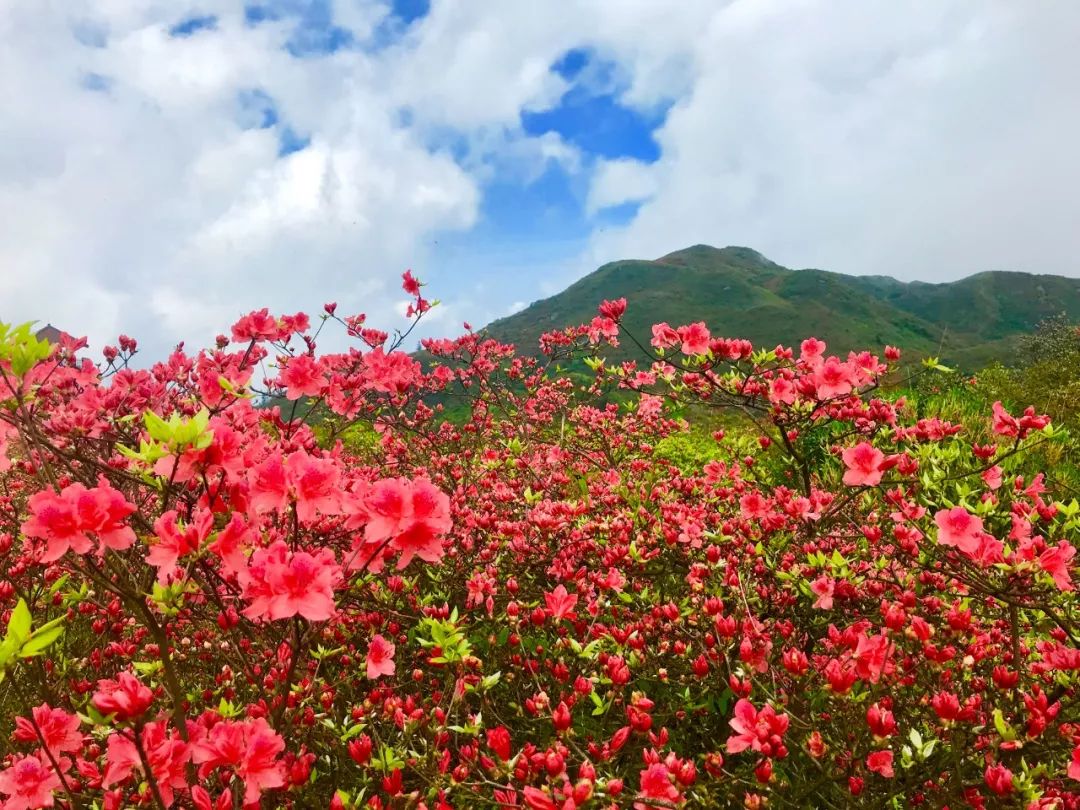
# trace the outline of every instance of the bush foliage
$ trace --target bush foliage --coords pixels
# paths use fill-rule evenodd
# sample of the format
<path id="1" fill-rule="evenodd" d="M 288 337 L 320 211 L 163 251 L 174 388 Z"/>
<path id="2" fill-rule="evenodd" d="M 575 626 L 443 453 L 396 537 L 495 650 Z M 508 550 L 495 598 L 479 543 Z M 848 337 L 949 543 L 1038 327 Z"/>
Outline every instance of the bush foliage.
<path id="1" fill-rule="evenodd" d="M 898 350 L 833 357 L 819 340 L 768 350 L 712 335 L 704 324 L 653 327 L 651 336 L 620 331 L 626 301 L 608 301 L 589 325 L 544 336 L 544 357 L 526 357 L 481 334 L 425 342 L 426 366 L 400 351 L 400 342 L 328 307 L 317 329 L 307 317 L 250 313 L 211 349 L 134 369 L 135 342 L 125 337 L 95 366 L 77 340 L 50 347 L 22 327 L 0 333 L 0 629 L 0 722 L 4 735 L 0 808 L 372 808 L 979 807 L 1080 808 L 1080 618 L 1072 577 L 1080 504 L 1048 485 L 1040 463 L 1071 440 L 1038 411 L 994 402 L 953 420 L 881 388 Z M 321 329 L 342 328 L 357 344 L 342 354 L 318 352 Z M 618 340 L 638 343 L 642 359 L 609 366 L 600 358 Z M 429 308 L 415 279 L 405 277 L 413 321 Z M 592 370 L 587 378 L 554 373 L 575 357 Z M 467 404 L 465 419 L 440 418 L 447 401 Z M 691 428 L 677 413 L 724 412 Z"/>

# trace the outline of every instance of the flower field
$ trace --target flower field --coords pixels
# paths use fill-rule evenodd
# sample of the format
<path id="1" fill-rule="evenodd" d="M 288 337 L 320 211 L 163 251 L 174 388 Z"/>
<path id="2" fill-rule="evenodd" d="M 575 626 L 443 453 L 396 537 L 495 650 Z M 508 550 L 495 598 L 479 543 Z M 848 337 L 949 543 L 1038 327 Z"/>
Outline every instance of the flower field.
<path id="1" fill-rule="evenodd" d="M 917 413 L 894 385 L 902 354 L 893 347 L 836 357 L 820 340 L 774 349 L 714 335 L 706 324 L 656 325 L 648 336 L 620 329 L 627 301 L 606 301 L 591 324 L 546 335 L 537 358 L 472 332 L 453 340 L 426 340 L 415 357 L 400 349 L 409 331 L 391 337 L 328 305 L 320 318 L 249 313 L 210 349 L 135 365 L 136 342 L 125 336 L 95 365 L 77 340 L 47 345 L 24 327 L 0 331 L 0 809 L 43 808 L 607 808 L 1080 808 L 1080 608 L 1073 583 L 1080 503 L 1045 477 L 1046 450 L 1073 440 L 1044 414 L 997 403 L 962 421 Z M 601 358 L 612 341 L 638 344 L 640 360 L 609 367 Z M 406 273 L 410 325 L 430 309 L 418 281 Z M 352 339 L 348 352 L 322 353 L 317 342 L 332 329 Z"/>

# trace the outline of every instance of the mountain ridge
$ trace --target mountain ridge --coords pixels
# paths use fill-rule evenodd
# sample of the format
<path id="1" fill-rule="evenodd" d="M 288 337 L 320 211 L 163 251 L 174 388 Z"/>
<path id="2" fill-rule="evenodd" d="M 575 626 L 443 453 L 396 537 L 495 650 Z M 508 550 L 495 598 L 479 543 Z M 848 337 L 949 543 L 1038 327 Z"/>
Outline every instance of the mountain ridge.
<path id="1" fill-rule="evenodd" d="M 700 243 L 651 260 L 628 259 L 607 263 L 555 295 L 535 302 L 517 313 L 494 321 L 485 328 L 492 336 L 532 353 L 542 332 L 590 321 L 602 299 L 628 298 L 629 306 L 623 324 L 646 340 L 652 323 L 666 321 L 674 326 L 703 319 L 716 335 L 751 339 L 757 346 L 792 345 L 811 335 L 827 341 L 831 350 L 876 349 L 890 343 L 918 356 L 932 355 L 974 369 L 996 359 L 1007 362 L 1017 339 L 1045 319 L 1062 313 L 1080 321 L 1080 279 L 1015 271 L 984 271 L 950 282 L 901 281 L 885 275 L 853 276 L 815 268 L 791 269 L 775 263 L 753 248 L 738 246 L 718 248 Z M 611 360 L 635 355 L 628 347 L 605 352 Z"/>

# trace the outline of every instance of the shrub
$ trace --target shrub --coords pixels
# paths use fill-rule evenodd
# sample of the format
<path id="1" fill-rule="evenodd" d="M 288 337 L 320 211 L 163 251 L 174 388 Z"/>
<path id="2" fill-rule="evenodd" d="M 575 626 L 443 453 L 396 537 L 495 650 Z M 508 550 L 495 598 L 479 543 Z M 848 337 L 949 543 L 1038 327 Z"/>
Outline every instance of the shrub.
<path id="1" fill-rule="evenodd" d="M 135 342 L 123 337 L 100 368 L 79 356 L 80 342 L 49 347 L 21 328 L 0 334 L 0 538 L 2 619 L 0 721 L 11 735 L 0 777 L 3 807 L 527 807 L 531 808 L 1008 806 L 1075 807 L 1080 767 L 1080 631 L 1072 576 L 1080 506 L 1047 491 L 1031 452 L 1065 440 L 1045 416 L 995 406 L 984 414 L 986 440 L 972 441 L 961 425 L 913 412 L 877 389 L 897 351 L 831 357 L 819 340 L 763 352 L 740 340 L 713 338 L 704 324 L 655 327 L 644 363 L 605 368 L 594 347 L 618 339 L 625 302 L 606 302 L 592 324 L 544 336 L 545 359 L 526 358 L 480 334 L 425 342 L 426 367 L 358 319 L 324 315 L 359 341 L 345 354 L 317 354 L 308 317 L 250 313 L 213 349 L 132 369 Z M 675 407 L 738 409 L 748 427 L 686 440 Z M 593 377 L 571 379 L 550 370 L 574 356 L 588 362 Z M 417 282 L 407 276 L 411 318 L 428 309 Z M 439 418 L 446 399 L 468 403 L 465 419 Z M 275 374 L 256 392 L 255 370 L 269 362 Z M 255 408 L 254 394 L 297 405 Z"/>

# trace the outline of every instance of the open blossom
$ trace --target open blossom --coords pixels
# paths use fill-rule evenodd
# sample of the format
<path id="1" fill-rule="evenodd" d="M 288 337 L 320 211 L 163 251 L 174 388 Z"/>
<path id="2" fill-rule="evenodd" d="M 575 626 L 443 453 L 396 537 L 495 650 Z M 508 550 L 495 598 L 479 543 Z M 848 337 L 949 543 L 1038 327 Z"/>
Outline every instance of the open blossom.
<path id="1" fill-rule="evenodd" d="M 893 753 L 889 750 L 873 752 L 866 758 L 866 765 L 869 770 L 886 778 L 891 778 L 895 775 L 893 765 Z"/>
<path id="2" fill-rule="evenodd" d="M 887 637 L 882 634 L 871 636 L 861 634 L 851 658 L 855 663 L 855 672 L 859 678 L 875 683 L 879 680 L 888 662 L 889 653 L 891 646 Z"/>
<path id="3" fill-rule="evenodd" d="M 279 375 L 279 381 L 286 391 L 286 398 L 290 400 L 297 400 L 306 397 L 317 397 L 322 393 L 326 385 L 326 381 L 320 360 L 308 354 L 302 354 L 288 359 Z"/>
<path id="4" fill-rule="evenodd" d="M 651 329 L 652 333 L 651 345 L 655 348 L 660 349 L 665 349 L 670 348 L 680 343 L 679 333 L 667 323 L 654 324 Z"/>
<path id="5" fill-rule="evenodd" d="M 868 442 L 863 442 L 853 447 L 845 449 L 842 453 L 842 459 L 847 469 L 843 477 L 843 484 L 850 486 L 875 486 L 880 483 L 884 472 L 885 457 L 883 453 Z"/>
<path id="6" fill-rule="evenodd" d="M 242 613 L 250 618 L 277 620 L 299 615 L 312 621 L 324 621 L 332 617 L 335 611 L 334 591 L 341 579 L 341 571 L 331 550 L 322 548 L 315 554 L 302 551 L 292 552 L 284 541 L 278 540 L 268 548 L 255 550 L 246 569 L 241 571 L 238 578 L 243 589 L 242 597 L 251 603 Z"/>
<path id="7" fill-rule="evenodd" d="M 787 714 L 777 714 L 771 705 L 766 705 L 758 711 L 749 700 L 742 698 L 736 704 L 733 717 L 729 723 L 735 733 L 730 735 L 725 743 L 729 753 L 738 753 L 748 749 L 764 753 L 768 750 L 767 756 L 779 756 L 782 749 L 782 737 L 790 724 Z"/>
<path id="8" fill-rule="evenodd" d="M 826 361 L 818 366 L 813 376 L 818 399 L 825 400 L 850 394 L 853 388 L 852 371 L 848 364 L 841 361 L 835 357 L 829 357 Z"/>
<path id="9" fill-rule="evenodd" d="M 94 705 L 103 715 L 114 714 L 117 721 L 132 720 L 142 715 L 150 706 L 154 699 L 153 692 L 130 673 L 125 671 L 119 673 L 116 680 L 104 679 L 98 681 L 98 687 L 92 699 Z"/>
<path id="10" fill-rule="evenodd" d="M 1070 543 L 1063 540 L 1055 546 L 1048 548 L 1039 556 L 1038 561 L 1041 568 L 1050 575 L 1058 588 L 1064 591 L 1070 591 L 1074 589 L 1070 572 L 1070 566 L 1076 553 L 1075 547 Z"/>
<path id="11" fill-rule="evenodd" d="M 800 347 L 800 360 L 811 366 L 815 366 L 823 359 L 824 353 L 827 347 L 826 343 L 813 337 L 802 340 Z"/>
<path id="12" fill-rule="evenodd" d="M 395 672 L 396 668 L 394 660 L 395 652 L 395 645 L 378 633 L 372 637 L 368 650 L 366 662 L 367 668 L 367 677 L 374 680 L 383 675 L 392 676 Z"/>
<path id="13" fill-rule="evenodd" d="M 390 547 L 401 552 L 398 568 L 404 568 L 415 556 L 429 563 L 436 563 L 443 557 L 442 536 L 452 527 L 449 497 L 426 479 L 411 480 L 403 478 L 377 480 L 368 493 L 365 502 L 368 518 L 363 537 L 369 546 L 389 541 Z"/>
<path id="14" fill-rule="evenodd" d="M 44 755 L 36 756 L 21 756 L 14 759 L 9 767 L 0 772 L 0 791 L 6 798 L 0 805 L 5 810 L 32 810 L 54 806 L 53 792 L 61 788 L 61 782 L 58 775 Z"/>
<path id="15" fill-rule="evenodd" d="M 651 764 L 640 772 L 640 786 L 638 798 L 650 800 L 649 802 L 635 803 L 635 806 L 643 808 L 655 806 L 656 801 L 662 802 L 669 806 L 675 803 L 680 803 L 683 798 L 681 792 L 675 783 L 674 775 L 670 772 L 666 764 L 658 762 Z"/>
<path id="16" fill-rule="evenodd" d="M 319 515 L 338 515 L 341 511 L 339 486 L 340 472 L 338 464 L 334 459 L 313 457 L 303 450 L 298 450 L 284 459 L 280 453 L 271 455 L 250 472 L 251 502 L 255 512 L 283 511 L 291 500 L 295 500 L 297 516 L 301 522 L 310 523 Z"/>
<path id="17" fill-rule="evenodd" d="M 389 394 L 400 394 L 405 392 L 416 383 L 423 372 L 420 364 L 404 352 L 397 351 L 386 353 L 380 345 L 363 357 L 365 383 L 373 390 Z"/>
<path id="18" fill-rule="evenodd" d="M 19 716 L 15 720 L 15 738 L 22 742 L 38 744 L 38 730 L 46 747 L 54 756 L 66 752 L 77 752 L 81 750 L 83 742 L 83 734 L 79 731 L 80 721 L 78 717 L 62 709 L 50 707 L 46 702 L 33 708 L 31 712 L 33 723 L 27 718 Z"/>
<path id="19" fill-rule="evenodd" d="M 552 617 L 557 621 L 572 615 L 573 610 L 578 601 L 578 596 L 575 594 L 569 594 L 564 585 L 559 584 L 552 593 L 545 594 L 545 606 Z"/>
<path id="20" fill-rule="evenodd" d="M 835 586 L 835 580 L 823 574 L 811 583 L 810 589 L 817 597 L 813 607 L 826 610 L 833 608 L 833 597 Z"/>
<path id="21" fill-rule="evenodd" d="M 146 558 L 147 563 L 158 568 L 158 581 L 164 583 L 176 577 L 179 572 L 178 562 L 180 558 L 199 550 L 209 535 L 213 525 L 213 514 L 208 510 L 199 510 L 194 519 L 188 525 L 180 526 L 177 510 L 170 510 L 157 519 L 154 524 L 154 529 L 157 540 L 151 547 Z"/>
<path id="22" fill-rule="evenodd" d="M 224 720 L 211 727 L 205 738 L 192 745 L 192 760 L 199 765 L 199 775 L 203 780 L 220 767 L 233 771 L 245 787 L 243 800 L 246 805 L 257 802 L 264 791 L 283 786 L 285 782 L 284 766 L 278 756 L 285 750 L 285 741 L 262 717 L 243 721 Z"/>
<path id="23" fill-rule="evenodd" d="M 598 310 L 600 315 L 613 321 L 618 321 L 626 311 L 628 301 L 624 298 L 620 298 L 616 300 L 605 300 L 599 305 Z"/>
<path id="24" fill-rule="evenodd" d="M 131 547 L 135 539 L 134 531 L 123 522 L 136 508 L 108 483 L 103 482 L 90 490 L 80 483 L 71 484 L 58 493 L 48 490 L 37 492 L 29 500 L 30 517 L 21 527 L 26 536 L 46 540 L 46 549 L 39 558 L 39 562 L 53 562 L 69 550 L 79 554 L 89 553 L 95 546 L 91 536 L 98 538 L 98 556 L 103 554 L 105 549 L 122 550 Z"/>
<path id="25" fill-rule="evenodd" d="M 763 496 L 759 491 L 755 490 L 743 495 L 740 499 L 740 505 L 741 513 L 744 518 L 755 519 L 760 519 L 766 517 L 770 512 L 770 505 L 768 499 Z"/>
<path id="26" fill-rule="evenodd" d="M 955 547 L 966 554 L 973 555 L 979 550 L 981 539 L 984 533 L 982 520 L 968 512 L 963 506 L 957 506 L 950 509 L 938 511 L 935 515 L 935 522 L 938 528 L 937 540 L 940 545 Z"/>
<path id="27" fill-rule="evenodd" d="M 681 352 L 689 356 L 706 354 L 709 350 L 710 333 L 704 322 L 698 322 L 679 327 L 677 331 L 681 342 Z"/>
<path id="28" fill-rule="evenodd" d="M 134 741 L 129 734 L 138 733 L 140 742 L 162 798 L 168 808 L 174 801 L 174 790 L 187 787 L 186 766 L 190 758 L 190 748 L 175 729 L 168 729 L 166 721 L 154 721 L 147 724 L 137 731 L 114 732 L 108 739 L 106 754 L 106 767 L 102 782 L 103 788 L 124 782 L 136 771 L 143 772 L 144 764 Z"/>

